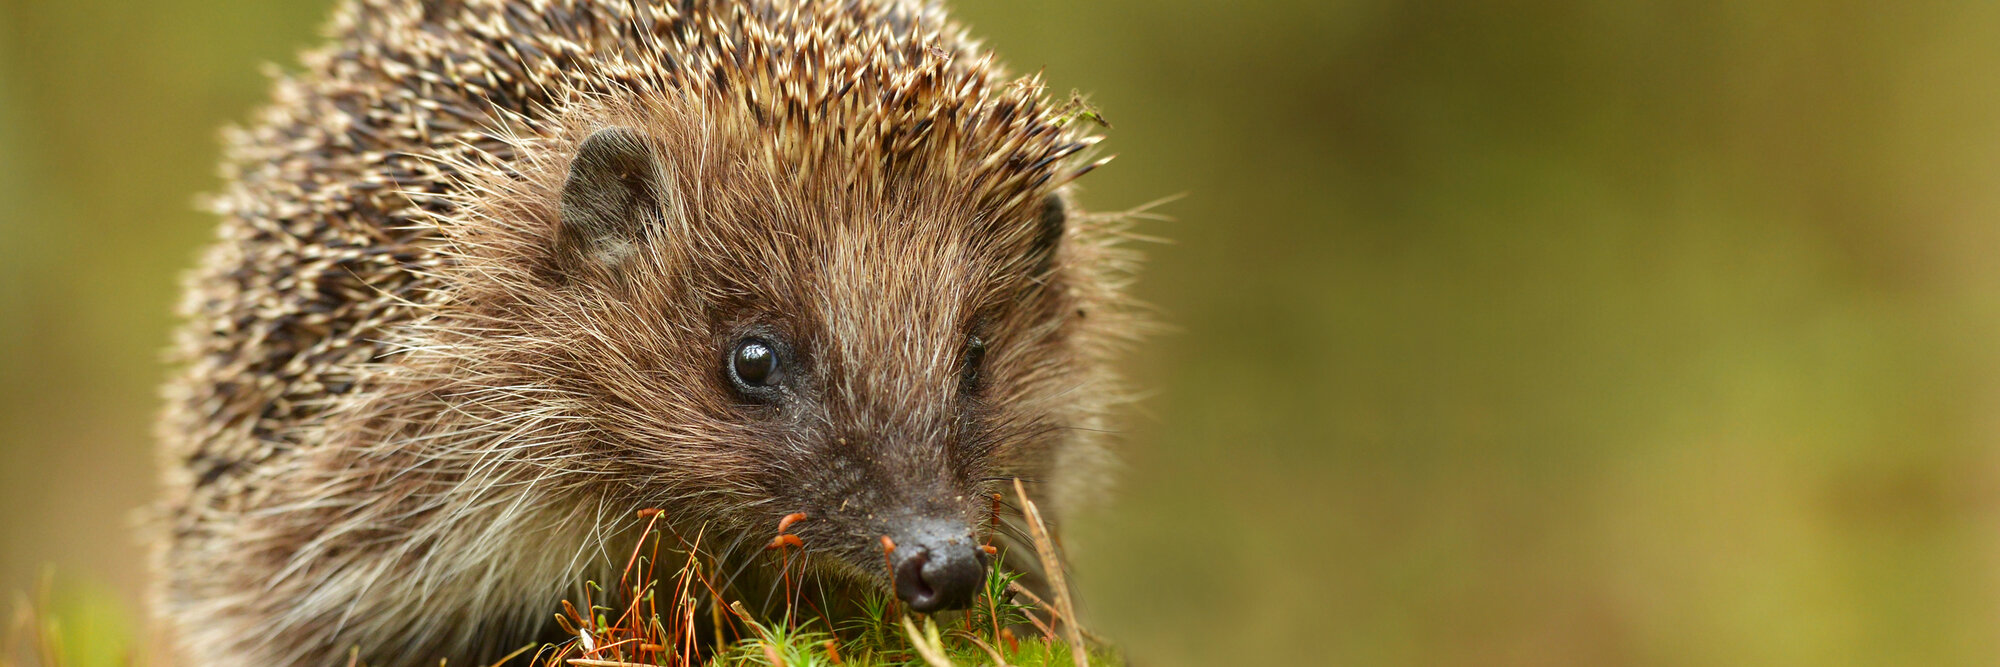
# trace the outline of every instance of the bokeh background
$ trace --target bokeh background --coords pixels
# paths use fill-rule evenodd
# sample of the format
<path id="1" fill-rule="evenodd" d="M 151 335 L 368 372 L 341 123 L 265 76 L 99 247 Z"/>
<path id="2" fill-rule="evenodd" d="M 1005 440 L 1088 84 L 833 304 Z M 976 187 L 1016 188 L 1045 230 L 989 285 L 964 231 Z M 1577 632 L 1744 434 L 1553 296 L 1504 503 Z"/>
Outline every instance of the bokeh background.
<path id="1" fill-rule="evenodd" d="M 1073 524 L 1069 543 L 1094 623 L 1142 665 L 1311 664 L 1420 665 L 2000 664 L 2000 77 L 2000 3 L 1831 0 L 1486 2 L 1119 0 L 956 0 L 957 12 L 1018 68 L 1090 94 L 1114 126 L 1107 147 L 1122 157 L 1086 180 L 1085 205 L 1110 210 L 1186 192 L 1143 231 L 1160 236 L 1139 292 L 1179 330 L 1154 339 L 1131 365 L 1152 396 L 1127 427 L 1130 450 L 1118 502 Z M 260 62 L 292 68 L 326 14 L 325 0 L 0 0 L 0 590 L 27 590 L 47 567 L 76 625 L 139 628 L 143 567 L 129 517 L 153 492 L 149 428 L 177 283 L 213 224 L 191 202 L 216 186 L 217 128 L 245 118 L 267 93 Z"/>

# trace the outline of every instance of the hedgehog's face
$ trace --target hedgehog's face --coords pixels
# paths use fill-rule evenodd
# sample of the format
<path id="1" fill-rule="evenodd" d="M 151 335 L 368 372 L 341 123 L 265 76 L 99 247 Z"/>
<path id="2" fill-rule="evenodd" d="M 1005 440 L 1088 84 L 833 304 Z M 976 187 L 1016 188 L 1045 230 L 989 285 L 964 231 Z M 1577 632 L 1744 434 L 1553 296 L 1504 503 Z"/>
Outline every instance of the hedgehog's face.
<path id="1" fill-rule="evenodd" d="M 802 511 L 807 518 L 791 528 L 819 570 L 888 584 L 915 609 L 927 611 L 964 604 L 982 582 L 994 495 L 1018 476 L 1031 483 L 1046 477 L 1051 457 L 1071 418 L 1063 395 L 1078 385 L 1068 333 L 1074 306 L 1061 288 L 1055 256 L 1064 227 L 1064 206 L 1054 193 L 1033 192 L 1011 211 L 986 210 L 950 183 L 894 183 L 872 198 L 802 179 L 774 178 L 741 156 L 616 128 L 598 131 L 580 145 L 565 182 L 550 272 L 580 296 L 566 316 L 591 334 L 568 339 L 581 348 L 578 392 L 590 396 L 595 445 L 629 475 L 614 476 L 646 502 L 705 509 L 708 526 L 727 526 L 758 546 L 775 536 L 780 517 Z M 885 560 L 883 537 L 895 545 Z"/>

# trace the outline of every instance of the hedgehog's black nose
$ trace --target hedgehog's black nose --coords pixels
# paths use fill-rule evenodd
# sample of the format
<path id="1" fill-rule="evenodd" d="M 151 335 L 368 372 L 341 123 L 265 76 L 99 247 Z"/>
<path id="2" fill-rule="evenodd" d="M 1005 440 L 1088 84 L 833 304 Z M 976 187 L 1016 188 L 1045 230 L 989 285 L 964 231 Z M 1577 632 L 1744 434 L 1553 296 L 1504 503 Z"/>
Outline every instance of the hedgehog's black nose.
<path id="1" fill-rule="evenodd" d="M 925 613 L 965 607 L 972 601 L 985 579 L 984 554 L 968 529 L 942 522 L 919 524 L 897 541 L 894 553 L 894 587 L 897 595 L 915 611 Z"/>

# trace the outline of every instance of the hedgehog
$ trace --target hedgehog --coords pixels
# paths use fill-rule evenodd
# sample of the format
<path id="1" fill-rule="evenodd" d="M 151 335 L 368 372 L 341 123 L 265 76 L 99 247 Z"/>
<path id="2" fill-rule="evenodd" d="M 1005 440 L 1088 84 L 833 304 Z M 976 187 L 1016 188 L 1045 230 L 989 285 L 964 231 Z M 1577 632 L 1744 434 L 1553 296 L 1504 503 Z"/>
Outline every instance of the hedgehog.
<path id="1" fill-rule="evenodd" d="M 1019 479 L 1056 524 L 1103 492 L 1114 460 L 1104 435 L 1128 393 L 1112 367 L 1146 322 L 1125 293 L 1135 270 L 1125 215 L 1083 212 L 1072 181 L 1101 164 L 1089 108 L 1049 95 L 1039 76 L 1013 76 L 935 4 L 895 0 L 349 0 L 336 9 L 327 44 L 305 54 L 299 73 L 278 73 L 272 102 L 246 128 L 228 131 L 218 237 L 189 276 L 161 433 L 165 477 L 154 604 L 188 665 L 421 664 L 483 660 L 550 634 L 550 615 L 581 580 L 616 580 L 615 544 L 640 538 L 636 511 L 657 507 L 675 532 L 702 535 L 736 597 L 758 605 L 756 551 L 795 513 L 801 575 L 834 599 L 881 592 L 925 613 L 964 605 L 992 566 L 1040 576 L 1015 517 L 996 516 L 997 495 Z"/>

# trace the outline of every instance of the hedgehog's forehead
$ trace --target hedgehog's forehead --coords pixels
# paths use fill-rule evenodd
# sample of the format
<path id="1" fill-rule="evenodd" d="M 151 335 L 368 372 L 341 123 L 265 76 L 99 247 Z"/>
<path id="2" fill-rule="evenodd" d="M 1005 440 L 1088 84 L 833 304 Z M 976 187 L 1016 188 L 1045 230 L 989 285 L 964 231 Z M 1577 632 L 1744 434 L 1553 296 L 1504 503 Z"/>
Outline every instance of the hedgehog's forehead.
<path id="1" fill-rule="evenodd" d="M 835 195 L 788 202 L 771 201 L 757 208 L 769 215 L 717 212 L 742 233 L 739 248 L 756 248 L 786 280 L 809 281 L 799 293 L 811 295 L 813 303 L 799 305 L 830 311 L 851 310 L 866 304 L 894 304 L 904 309 L 932 310 L 994 275 L 1009 252 L 988 235 L 990 213 L 949 202 L 948 195 L 932 195 L 933 199 L 909 199 L 892 202 L 869 202 L 860 199 L 838 200 Z"/>
<path id="2" fill-rule="evenodd" d="M 967 322 L 967 315 L 976 310 L 977 286 L 989 276 L 988 261 L 978 257 L 967 237 L 925 236 L 896 232 L 891 225 L 852 225 L 828 234 L 831 242 L 818 249 L 817 266 L 811 271 L 812 285 L 802 306 L 813 311 L 842 351 L 842 358 L 859 359 L 869 355 L 910 356 L 909 362 L 949 361 L 933 354 L 938 343 L 950 342 Z M 905 363 L 909 367 L 932 365 Z"/>
<path id="3" fill-rule="evenodd" d="M 695 142 L 668 148 L 666 156 L 675 201 L 686 209 L 667 213 L 683 217 L 697 233 L 713 233 L 733 247 L 782 246 L 790 257 L 810 257 L 815 264 L 896 262 L 908 266 L 1005 260 L 1029 239 L 1019 227 L 1031 224 L 1045 196 L 1056 191 L 1047 175 L 1060 166 L 1040 165 L 1010 169 L 972 169 L 969 162 L 1005 163 L 1010 155 L 960 146 L 950 152 L 913 147 L 897 154 L 858 156 L 842 153 L 836 142 L 785 135 L 730 136 L 717 133 Z"/>

